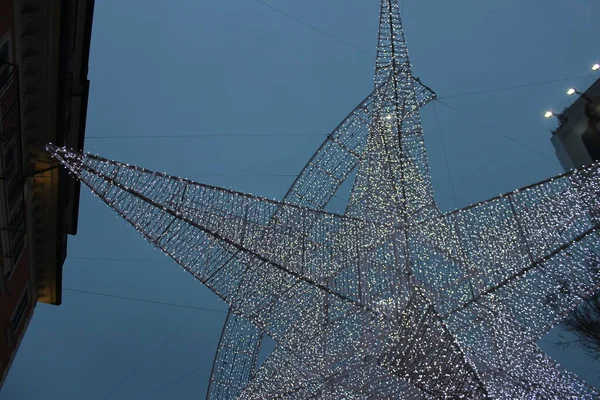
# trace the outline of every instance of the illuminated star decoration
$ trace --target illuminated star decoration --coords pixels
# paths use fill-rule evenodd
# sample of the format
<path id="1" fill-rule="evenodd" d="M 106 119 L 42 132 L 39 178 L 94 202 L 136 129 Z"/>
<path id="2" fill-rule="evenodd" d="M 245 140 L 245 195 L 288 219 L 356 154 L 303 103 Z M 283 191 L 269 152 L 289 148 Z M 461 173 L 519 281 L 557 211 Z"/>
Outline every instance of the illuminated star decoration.
<path id="1" fill-rule="evenodd" d="M 380 27 L 374 91 L 330 134 L 281 202 L 211 186 L 50 145 L 49 152 L 146 238 L 227 302 L 231 306 L 213 368 L 208 396 L 212 399 L 459 399 L 598 398 L 598 393 L 546 356 L 535 343 L 599 285 L 600 279 L 599 217 L 600 167 L 595 165 L 444 215 L 434 201 L 418 110 L 435 96 L 412 75 L 396 0 L 381 0 Z M 344 216 L 323 211 L 331 198 L 356 167 L 357 173 Z M 257 367 L 257 353 L 264 333 L 278 344 L 265 361 Z"/>

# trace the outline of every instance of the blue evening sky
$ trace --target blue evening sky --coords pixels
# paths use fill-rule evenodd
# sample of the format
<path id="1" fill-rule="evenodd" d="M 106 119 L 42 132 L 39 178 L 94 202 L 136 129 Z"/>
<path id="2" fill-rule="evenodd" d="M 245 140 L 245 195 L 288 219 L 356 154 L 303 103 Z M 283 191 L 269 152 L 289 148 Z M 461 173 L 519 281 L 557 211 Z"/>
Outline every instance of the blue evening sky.
<path id="1" fill-rule="evenodd" d="M 130 163 L 273 198 L 281 198 L 322 140 L 324 136 L 288 136 L 296 134 L 327 134 L 372 90 L 373 56 L 375 51 L 379 1 L 375 0 L 267 0 L 263 1 L 357 48 L 350 47 L 255 0 L 183 0 L 161 1 L 135 0 L 97 0 L 90 61 L 91 88 L 85 150 Z M 564 94 L 570 85 L 585 89 L 594 79 L 589 67 L 600 59 L 598 48 L 600 4 L 597 0 L 403 0 L 404 24 L 416 76 L 436 91 L 442 102 L 428 105 L 422 113 L 436 196 L 444 211 L 462 207 L 561 173 L 548 137 L 555 123 L 541 117 L 546 108 L 560 110 L 572 100 Z M 69 259 L 65 262 L 63 304 L 58 307 L 39 304 L 1 393 L 0 400 L 203 399 L 226 308 L 212 293 L 144 241 L 86 190 L 82 190 L 78 235 L 69 239 Z M 558 339 L 556 330 L 540 343 L 546 351 L 590 383 L 600 387 L 600 364 L 576 349 L 560 350 L 551 344 Z M 209 311 L 95 295 L 79 290 L 217 310 Z M 461 96 L 454 95 L 565 78 L 560 82 Z M 223 136 L 196 138 L 176 137 L 177 135 L 218 134 Z M 122 138 L 129 135 L 168 135 L 164 138 Z M 284 134 L 276 137 L 249 136 L 255 134 Z M 114 135 L 117 139 L 93 138 Z"/>

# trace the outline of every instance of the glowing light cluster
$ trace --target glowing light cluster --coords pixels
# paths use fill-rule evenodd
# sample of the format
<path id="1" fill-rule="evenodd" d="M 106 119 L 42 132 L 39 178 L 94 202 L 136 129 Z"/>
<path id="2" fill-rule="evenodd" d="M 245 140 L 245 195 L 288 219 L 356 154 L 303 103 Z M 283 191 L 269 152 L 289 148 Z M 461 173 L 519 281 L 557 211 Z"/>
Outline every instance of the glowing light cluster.
<path id="1" fill-rule="evenodd" d="M 47 148 L 69 170 L 141 234 L 231 305 L 214 363 L 209 392 L 210 399 L 443 399 L 597 398 L 597 393 L 542 353 L 535 342 L 600 283 L 600 243 L 598 235 L 600 212 L 600 167 L 596 164 L 452 213 L 442 214 L 434 201 L 418 110 L 435 96 L 412 75 L 396 0 L 382 0 L 375 89 L 325 140 L 281 202 L 202 184 L 91 155 L 83 155 L 53 146 Z M 356 168 L 354 185 L 344 216 L 323 211 L 331 198 Z M 277 346 L 261 365 L 257 364 L 260 345 L 265 334 L 275 339 Z"/>

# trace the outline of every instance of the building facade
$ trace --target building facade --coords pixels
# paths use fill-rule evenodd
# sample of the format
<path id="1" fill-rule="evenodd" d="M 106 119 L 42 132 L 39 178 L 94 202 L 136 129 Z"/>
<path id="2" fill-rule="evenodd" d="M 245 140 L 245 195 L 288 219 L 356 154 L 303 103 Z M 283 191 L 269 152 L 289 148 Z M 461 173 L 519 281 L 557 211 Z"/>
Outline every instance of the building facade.
<path id="1" fill-rule="evenodd" d="M 38 301 L 56 305 L 61 303 L 62 281 L 62 266 L 66 257 L 67 235 L 77 233 L 79 184 L 69 178 L 47 154 L 44 147 L 49 142 L 75 149 L 83 150 L 89 83 L 87 76 L 94 0 L 8 0 L 0 2 L 0 246 L 2 252 L 0 274 L 0 386 L 4 380 Z"/>
<path id="2" fill-rule="evenodd" d="M 583 93 L 577 93 L 578 98 L 559 115 L 559 127 L 552 132 L 551 141 L 555 149 L 557 156 L 565 171 L 591 164 L 596 161 L 600 161 L 600 78 Z"/>

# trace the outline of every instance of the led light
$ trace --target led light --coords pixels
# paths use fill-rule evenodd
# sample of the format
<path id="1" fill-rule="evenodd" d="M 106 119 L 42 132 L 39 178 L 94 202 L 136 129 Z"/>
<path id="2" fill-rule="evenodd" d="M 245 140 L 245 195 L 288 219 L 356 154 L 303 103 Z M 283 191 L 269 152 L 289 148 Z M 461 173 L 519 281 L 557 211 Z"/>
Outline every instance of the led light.
<path id="1" fill-rule="evenodd" d="M 544 115 L 545 118 L 550 118 L 554 115 L 553 112 L 549 111 L 546 111 Z"/>
<path id="2" fill-rule="evenodd" d="M 576 90 L 573 88 L 569 88 L 571 89 L 568 89 L 567 93 L 568 95 L 572 95 L 576 93 Z"/>
<path id="3" fill-rule="evenodd" d="M 600 70 L 600 64 L 598 63 L 597 63 L 592 66 L 592 70 L 595 71 Z"/>

